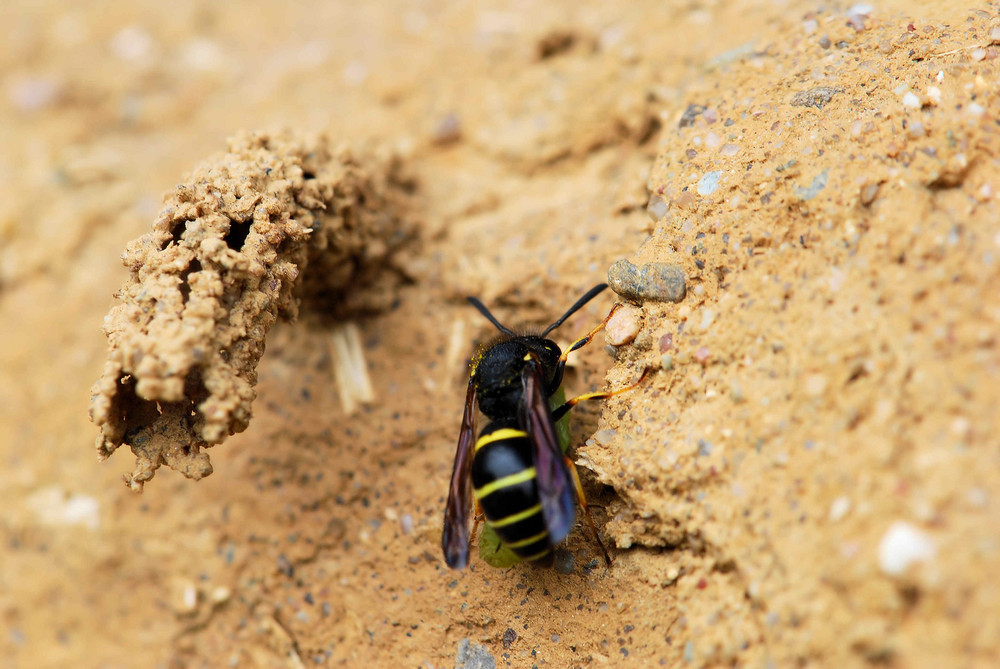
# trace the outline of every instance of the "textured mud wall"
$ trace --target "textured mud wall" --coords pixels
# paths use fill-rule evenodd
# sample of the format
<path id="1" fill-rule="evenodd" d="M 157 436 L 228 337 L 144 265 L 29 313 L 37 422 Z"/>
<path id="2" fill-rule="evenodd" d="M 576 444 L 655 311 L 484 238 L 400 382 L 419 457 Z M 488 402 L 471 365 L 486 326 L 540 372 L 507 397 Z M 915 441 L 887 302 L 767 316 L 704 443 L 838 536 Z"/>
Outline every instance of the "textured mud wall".
<path id="1" fill-rule="evenodd" d="M 583 462 L 620 495 L 606 529 L 618 546 L 683 547 L 688 556 L 648 570 L 649 582 L 680 587 L 702 559 L 709 572 L 697 588 L 732 590 L 728 605 L 691 595 L 690 620 L 728 620 L 722 625 L 695 623 L 699 652 L 728 664 L 754 635 L 753 611 L 767 612 L 764 638 L 787 645 L 789 657 L 824 657 L 823 665 L 937 656 L 937 666 L 950 664 L 945 646 L 989 655 L 997 637 L 995 623 L 973 633 L 940 620 L 997 620 L 998 598 L 976 586 L 995 560 L 995 519 L 985 519 L 985 491 L 998 488 L 997 458 L 1000 307 L 1000 213 L 995 195 L 1000 180 L 997 82 L 1000 28 L 976 13 L 963 23 L 885 24 L 857 14 L 842 22 L 806 21 L 807 39 L 787 40 L 689 92 L 685 114 L 674 120 L 650 176 L 650 212 L 656 227 L 634 260 L 676 262 L 689 278 L 687 296 L 679 306 L 646 301 L 634 345 L 618 349 L 620 377 L 627 380 L 637 367 L 661 367 L 656 380 L 628 397 L 611 399 L 603 427 L 581 452 Z M 766 84 L 748 74 L 757 68 L 773 74 Z"/>
<path id="2" fill-rule="evenodd" d="M 386 305 L 403 274 L 393 270 L 393 255 L 412 234 L 400 216 L 405 189 L 393 160 L 370 155 L 359 158 L 346 148 L 333 149 L 325 139 L 305 139 L 291 135 L 243 134 L 230 141 L 228 151 L 200 167 L 168 197 L 152 231 L 129 243 L 122 259 L 132 275 L 117 295 L 121 303 L 106 316 L 104 327 L 110 346 L 109 358 L 93 391 L 91 418 L 102 429 L 96 445 L 103 460 L 121 445 L 129 445 L 138 460 L 126 483 L 138 491 L 162 463 L 196 480 L 213 471 L 205 449 L 248 427 L 255 393 L 256 367 L 264 351 L 266 334 L 278 317 L 295 318 L 301 298 L 330 317 L 349 309 L 376 309 Z"/>

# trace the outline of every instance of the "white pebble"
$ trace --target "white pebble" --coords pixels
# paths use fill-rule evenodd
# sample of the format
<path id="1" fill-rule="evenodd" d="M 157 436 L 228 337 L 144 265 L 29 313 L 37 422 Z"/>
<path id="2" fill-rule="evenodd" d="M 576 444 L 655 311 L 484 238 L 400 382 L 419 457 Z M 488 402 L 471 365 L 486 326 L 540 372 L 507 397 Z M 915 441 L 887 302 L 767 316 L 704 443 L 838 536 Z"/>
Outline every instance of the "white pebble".
<path id="1" fill-rule="evenodd" d="M 828 385 L 828 381 L 826 377 L 819 373 L 814 373 L 806 377 L 804 385 L 806 394 L 812 397 L 818 397 L 823 395 Z"/>
<path id="2" fill-rule="evenodd" d="M 60 92 L 60 87 L 54 80 L 43 78 L 29 78 L 17 81 L 11 86 L 8 95 L 10 102 L 18 109 L 23 112 L 34 112 L 51 105 L 58 99 Z"/>
<path id="3" fill-rule="evenodd" d="M 666 215 L 670 204 L 664 200 L 659 194 L 653 194 L 650 198 L 646 209 L 647 213 L 651 220 L 655 222 L 658 221 Z"/>
<path id="4" fill-rule="evenodd" d="M 62 490 L 54 485 L 38 491 L 26 499 L 27 506 L 33 510 L 41 523 L 48 525 L 74 525 L 83 526 L 95 531 L 100 525 L 100 512 L 98 499 L 84 495 L 68 495 Z"/>
<path id="5" fill-rule="evenodd" d="M 698 328 L 702 331 L 707 331 L 711 326 L 714 321 L 715 317 L 715 312 L 710 309 L 705 309 L 702 313 L 702 318 Z"/>
<path id="6" fill-rule="evenodd" d="M 617 432 L 613 429 L 603 429 L 596 432 L 593 437 L 596 442 L 602 446 L 608 446 L 616 436 Z"/>
<path id="7" fill-rule="evenodd" d="M 896 576 L 903 574 L 913 564 L 919 562 L 927 562 L 934 558 L 936 551 L 935 545 L 926 533 L 910 524 L 903 521 L 896 521 L 888 529 L 883 536 L 878 547 L 878 557 L 880 569 L 887 575 Z"/>
<path id="8" fill-rule="evenodd" d="M 851 506 L 850 499 L 846 496 L 839 496 L 831 505 L 828 516 L 830 521 L 836 522 L 844 518 L 849 511 Z"/>
<path id="9" fill-rule="evenodd" d="M 699 195 L 705 196 L 714 193 L 717 189 L 723 173 L 722 171 L 713 171 L 705 174 L 699 181 L 697 185 L 697 191 Z"/>
<path id="10" fill-rule="evenodd" d="M 110 48 L 113 54 L 122 61 L 131 62 L 139 62 L 148 59 L 152 53 L 154 46 L 153 39 L 149 33 L 137 26 L 127 26 L 114 35 L 110 43 Z"/>
<path id="11" fill-rule="evenodd" d="M 903 96 L 902 102 L 905 107 L 912 108 L 921 108 L 921 102 L 919 97 L 911 91 L 907 91 Z"/>
<path id="12" fill-rule="evenodd" d="M 632 342 L 640 331 L 640 312 L 637 308 L 630 305 L 624 305 L 615 312 L 605 327 L 605 336 L 608 343 L 613 346 L 618 346 Z"/>
<path id="13" fill-rule="evenodd" d="M 206 72 L 221 71 L 225 63 L 225 56 L 223 48 L 218 42 L 205 38 L 197 38 L 188 41 L 181 48 L 180 55 L 182 63 L 189 69 L 199 72 Z"/>
<path id="14" fill-rule="evenodd" d="M 966 501 L 972 506 L 978 508 L 985 508 L 989 502 L 989 496 L 985 489 L 978 487 L 973 487 L 966 492 Z"/>

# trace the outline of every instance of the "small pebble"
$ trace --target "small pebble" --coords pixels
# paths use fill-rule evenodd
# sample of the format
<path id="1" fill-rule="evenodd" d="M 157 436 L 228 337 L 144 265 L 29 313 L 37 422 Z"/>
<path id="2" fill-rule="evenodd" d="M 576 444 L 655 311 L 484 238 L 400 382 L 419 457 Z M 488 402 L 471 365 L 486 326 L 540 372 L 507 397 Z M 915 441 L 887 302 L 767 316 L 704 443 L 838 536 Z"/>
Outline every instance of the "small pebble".
<path id="1" fill-rule="evenodd" d="M 902 575 L 913 563 L 930 561 L 935 556 L 936 550 L 933 542 L 926 533 L 910 524 L 903 521 L 896 521 L 887 530 L 879 543 L 878 550 L 879 566 L 883 573 L 892 576 Z"/>
<path id="2" fill-rule="evenodd" d="M 455 660 L 455 665 L 456 669 L 495 669 L 496 665 L 496 661 L 489 652 L 486 646 L 477 643 L 468 638 L 466 638 L 459 642 Z"/>
<path id="3" fill-rule="evenodd" d="M 740 149 L 738 145 L 734 143 L 726 143 L 721 147 L 719 152 L 721 156 L 729 157 L 734 156 L 738 154 Z"/>
<path id="4" fill-rule="evenodd" d="M 828 517 L 831 522 L 836 522 L 844 518 L 849 511 L 851 506 L 850 499 L 846 496 L 840 496 L 832 502 L 829 512 Z"/>
<path id="5" fill-rule="evenodd" d="M 805 201 L 809 200 L 815 197 L 818 193 L 824 189 L 827 184 L 829 172 L 828 168 L 824 170 L 814 178 L 808 187 L 804 188 L 797 186 L 794 187 L 795 194 L 800 200 Z"/>
<path id="6" fill-rule="evenodd" d="M 908 136 L 912 139 L 918 139 L 923 138 L 926 134 L 926 129 L 922 122 L 916 121 L 908 124 L 907 129 Z"/>
<path id="7" fill-rule="evenodd" d="M 842 93 L 844 89 L 839 87 L 835 87 L 821 86 L 796 93 L 791 102 L 791 106 L 813 107 L 821 110 L 832 98 L 835 94 Z"/>
<path id="8" fill-rule="evenodd" d="M 694 204 L 695 200 L 693 192 L 689 190 L 685 190 L 672 200 L 672 204 L 681 209 L 685 209 Z"/>
<path id="9" fill-rule="evenodd" d="M 617 434 L 617 431 L 613 429 L 603 429 L 598 431 L 594 435 L 594 440 L 599 444 L 603 446 L 608 446 Z"/>
<path id="10" fill-rule="evenodd" d="M 641 311 L 636 307 L 626 304 L 617 310 L 608 321 L 605 327 L 605 335 L 607 343 L 613 346 L 620 346 L 632 342 L 638 334 L 641 328 Z"/>
<path id="11" fill-rule="evenodd" d="M 138 62 L 148 59 L 152 54 L 154 47 L 154 42 L 152 37 L 148 32 L 135 25 L 122 28 L 110 41 L 110 50 L 119 59 L 126 62 Z"/>
<path id="12" fill-rule="evenodd" d="M 8 96 L 10 101 L 20 112 L 35 112 L 50 106 L 56 102 L 60 94 L 60 87 L 55 80 L 43 78 L 28 78 L 14 82 L 10 87 Z"/>
<path id="13" fill-rule="evenodd" d="M 919 109 L 921 106 L 921 102 L 919 97 L 911 91 L 909 91 L 903 95 L 902 103 L 905 107 Z"/>
<path id="14" fill-rule="evenodd" d="M 193 612 L 197 608 L 198 602 L 198 592 L 194 583 L 185 583 L 181 589 L 181 595 L 180 602 L 177 609 L 180 614 L 187 614 Z"/>
<path id="15" fill-rule="evenodd" d="M 816 373 L 808 375 L 805 379 L 804 387 L 806 394 L 812 397 L 818 397 L 824 394 L 828 384 L 827 378 L 821 374 Z"/>
<path id="16" fill-rule="evenodd" d="M 705 196 L 714 193 L 718 188 L 723 172 L 718 170 L 706 173 L 699 181 L 697 185 L 697 191 L 699 195 Z"/>
<path id="17" fill-rule="evenodd" d="M 746 396 L 743 390 L 742 385 L 737 378 L 733 377 L 730 381 L 730 396 L 735 403 L 741 403 L 746 401 Z"/>
<path id="18" fill-rule="evenodd" d="M 669 203 L 665 201 L 657 194 L 652 194 L 646 208 L 647 214 L 653 222 L 658 221 L 666 215 L 669 207 Z"/>
<path id="19" fill-rule="evenodd" d="M 679 129 L 685 128 L 693 125 L 698 116 L 702 115 L 707 110 L 705 106 L 697 104 L 690 104 L 683 114 L 678 124 Z"/>
<path id="20" fill-rule="evenodd" d="M 608 272 L 608 281 L 613 291 L 624 298 L 638 302 L 655 301 L 679 302 L 684 298 L 686 290 L 686 279 L 683 269 L 677 265 L 664 263 L 647 263 L 639 267 L 624 259 L 616 262 Z"/>
<path id="21" fill-rule="evenodd" d="M 449 113 L 438 120 L 432 132 L 431 140 L 434 144 L 441 145 L 450 144 L 456 142 L 462 138 L 462 126 L 460 118 L 454 113 Z"/>
<path id="22" fill-rule="evenodd" d="M 876 183 L 867 183 L 860 190 L 860 194 L 859 198 L 862 205 L 866 207 L 870 206 L 874 200 L 877 194 L 880 185 Z"/>
<path id="23" fill-rule="evenodd" d="M 702 318 L 699 324 L 699 330 L 703 332 L 708 330 L 711 326 L 714 321 L 716 315 L 714 311 L 710 309 L 704 309 L 702 313 Z"/>

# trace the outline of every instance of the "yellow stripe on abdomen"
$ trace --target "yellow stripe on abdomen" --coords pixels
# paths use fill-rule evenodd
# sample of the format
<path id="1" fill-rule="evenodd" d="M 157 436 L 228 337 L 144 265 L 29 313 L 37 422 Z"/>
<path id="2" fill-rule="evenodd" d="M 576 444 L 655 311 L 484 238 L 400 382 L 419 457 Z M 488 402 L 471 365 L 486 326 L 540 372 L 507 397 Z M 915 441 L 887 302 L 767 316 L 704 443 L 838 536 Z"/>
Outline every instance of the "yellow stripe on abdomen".
<path id="1" fill-rule="evenodd" d="M 496 528 L 500 528 L 514 524 L 541 512 L 541 504 L 537 504 L 522 511 L 494 521 L 490 521 L 490 525 Z"/>
<path id="2" fill-rule="evenodd" d="M 474 447 L 474 451 L 478 451 L 483 447 L 491 443 L 503 440 L 519 438 L 525 438 L 528 436 L 527 432 L 513 428 L 501 428 L 479 438 Z"/>
<path id="3" fill-rule="evenodd" d="M 532 480 L 536 477 L 536 471 L 535 467 L 530 467 L 518 472 L 495 480 L 481 487 L 475 489 L 475 496 L 477 500 L 481 500 L 497 490 L 512 486 Z"/>
<path id="4" fill-rule="evenodd" d="M 548 532 L 544 530 L 543 531 L 533 536 L 520 540 L 512 542 L 506 544 L 508 548 L 515 549 L 522 548 L 543 540 L 548 536 Z"/>

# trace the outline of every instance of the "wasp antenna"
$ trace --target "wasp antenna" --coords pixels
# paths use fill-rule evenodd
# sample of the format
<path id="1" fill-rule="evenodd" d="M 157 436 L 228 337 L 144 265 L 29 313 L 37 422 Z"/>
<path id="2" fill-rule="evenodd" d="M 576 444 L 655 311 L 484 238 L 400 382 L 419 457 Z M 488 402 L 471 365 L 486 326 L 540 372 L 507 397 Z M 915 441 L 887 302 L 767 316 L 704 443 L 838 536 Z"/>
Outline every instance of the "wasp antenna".
<path id="1" fill-rule="evenodd" d="M 568 309 L 566 313 L 545 329 L 541 335 L 543 337 L 547 336 L 550 332 L 558 327 L 567 319 L 609 286 L 605 283 L 593 287 L 572 306 Z"/>
<path id="2" fill-rule="evenodd" d="M 512 336 L 517 336 L 514 332 L 501 324 L 499 322 L 489 311 L 483 303 L 477 298 L 469 296 L 466 300 L 471 304 L 484 316 L 499 330 L 503 333 Z"/>

